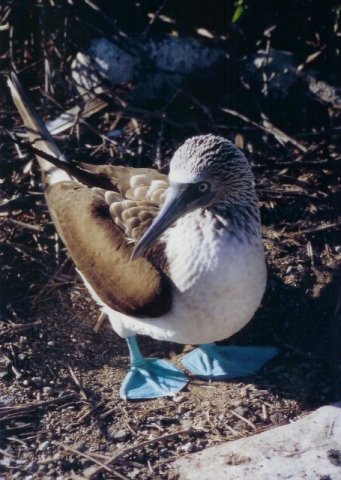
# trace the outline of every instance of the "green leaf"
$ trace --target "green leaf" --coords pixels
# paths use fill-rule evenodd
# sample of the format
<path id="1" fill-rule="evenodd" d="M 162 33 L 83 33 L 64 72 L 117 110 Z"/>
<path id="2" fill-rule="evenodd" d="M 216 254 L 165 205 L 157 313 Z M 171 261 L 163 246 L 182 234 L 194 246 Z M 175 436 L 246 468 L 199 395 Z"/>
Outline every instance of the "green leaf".
<path id="1" fill-rule="evenodd" d="M 236 9 L 234 13 L 233 17 L 231 21 L 232 23 L 236 23 L 240 18 L 243 14 L 245 10 L 245 7 L 243 5 L 239 5 Z"/>

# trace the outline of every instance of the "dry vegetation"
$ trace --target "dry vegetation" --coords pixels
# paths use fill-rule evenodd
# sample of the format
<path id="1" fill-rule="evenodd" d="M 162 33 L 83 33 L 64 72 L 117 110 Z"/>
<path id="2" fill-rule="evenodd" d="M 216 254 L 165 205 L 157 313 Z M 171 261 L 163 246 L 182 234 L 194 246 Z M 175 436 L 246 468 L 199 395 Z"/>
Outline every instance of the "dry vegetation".
<path id="1" fill-rule="evenodd" d="M 260 12 L 254 1 L 243 2 L 249 7 L 235 24 L 230 24 L 235 8 L 232 2 L 201 2 L 201 11 L 190 2 L 171 1 L 68 1 L 58 0 L 30 1 L 3 0 L 0 11 L 0 67 L 2 75 L 0 82 L 0 267 L 0 478 L 30 479 L 174 478 L 171 463 L 175 458 L 218 443 L 253 434 L 294 419 L 320 405 L 340 400 L 341 293 L 338 266 L 341 250 L 339 204 L 340 98 L 326 103 L 313 99 L 302 85 L 281 102 L 270 102 L 244 80 L 240 72 L 244 57 L 263 47 L 288 50 L 298 57 L 303 66 L 307 60 L 334 85 L 340 81 L 340 72 L 333 68 L 340 60 L 337 45 L 339 11 L 336 2 L 297 2 L 264 2 Z M 84 49 L 91 38 L 101 36 L 120 43 L 126 34 L 156 36 L 169 34 L 199 38 L 226 51 L 230 59 L 207 80 L 210 88 L 201 88 L 194 77 L 161 101 L 139 103 L 128 95 L 135 85 L 109 89 L 102 98 L 108 107 L 83 121 L 80 114 L 72 129 L 64 132 L 57 141 L 71 159 L 145 166 L 166 166 L 175 148 L 189 135 L 211 132 L 229 137 L 247 152 L 257 178 L 269 271 L 268 290 L 253 322 L 228 343 L 277 345 L 282 353 L 258 377 L 234 382 L 204 382 L 192 377 L 187 389 L 174 398 L 131 403 L 119 399 L 118 388 L 129 364 L 125 345 L 106 323 L 94 333 L 98 311 L 74 269 L 61 242 L 57 238 L 44 202 L 38 168 L 24 142 L 14 143 L 20 122 L 5 86 L 5 74 L 15 68 L 44 119 L 55 118 L 66 109 L 82 103 L 69 75 L 71 62 L 77 52 Z M 184 347 L 143 339 L 142 348 L 148 355 L 167 357 L 178 362 Z M 120 132 L 108 139 L 107 131 Z"/>

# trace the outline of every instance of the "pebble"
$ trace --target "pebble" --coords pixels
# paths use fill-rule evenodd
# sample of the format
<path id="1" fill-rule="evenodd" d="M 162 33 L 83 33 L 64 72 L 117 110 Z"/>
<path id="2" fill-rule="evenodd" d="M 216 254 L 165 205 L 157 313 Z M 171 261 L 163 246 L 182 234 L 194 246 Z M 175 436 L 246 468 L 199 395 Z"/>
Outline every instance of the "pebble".
<path id="1" fill-rule="evenodd" d="M 194 450 L 194 444 L 192 442 L 188 442 L 180 448 L 182 449 L 181 450 L 187 453 L 192 453 Z"/>
<path id="2" fill-rule="evenodd" d="M 186 400 L 186 399 L 185 395 L 174 395 L 176 396 L 172 397 L 172 400 L 177 403 L 179 403 L 185 400 Z"/>
<path id="3" fill-rule="evenodd" d="M 190 420 L 186 419 L 182 421 L 182 428 L 185 429 L 189 429 L 191 428 L 193 424 L 192 420 Z"/>
<path id="4" fill-rule="evenodd" d="M 162 448 L 160 451 L 160 456 L 164 458 L 168 457 L 170 454 L 168 449 L 166 448 Z"/>
<path id="5" fill-rule="evenodd" d="M 32 377 L 31 380 L 35 385 L 40 386 L 43 384 L 42 378 L 39 376 L 35 376 L 37 377 Z"/>
<path id="6" fill-rule="evenodd" d="M 50 442 L 49 441 L 45 441 L 41 443 L 38 447 L 38 451 L 44 451 L 49 448 L 50 444 Z"/>
<path id="7" fill-rule="evenodd" d="M 113 428 L 109 428 L 108 431 L 108 436 L 110 440 L 123 441 L 129 438 L 130 437 L 130 433 L 127 431 L 123 429 L 117 430 Z"/>
<path id="8" fill-rule="evenodd" d="M 147 418 L 147 422 L 150 423 L 155 423 L 163 425 L 169 425 L 175 423 L 179 423 L 179 422 L 178 418 L 174 417 L 162 416 L 151 416 Z"/>
<path id="9" fill-rule="evenodd" d="M 279 413 L 274 413 L 270 415 L 270 419 L 272 423 L 276 424 L 274 425 L 279 425 L 285 422 L 285 417 L 282 413 L 278 412 Z"/>
<path id="10" fill-rule="evenodd" d="M 43 394 L 47 396 L 48 396 L 52 395 L 53 391 L 53 388 L 49 387 L 50 386 L 45 386 L 43 389 Z"/>

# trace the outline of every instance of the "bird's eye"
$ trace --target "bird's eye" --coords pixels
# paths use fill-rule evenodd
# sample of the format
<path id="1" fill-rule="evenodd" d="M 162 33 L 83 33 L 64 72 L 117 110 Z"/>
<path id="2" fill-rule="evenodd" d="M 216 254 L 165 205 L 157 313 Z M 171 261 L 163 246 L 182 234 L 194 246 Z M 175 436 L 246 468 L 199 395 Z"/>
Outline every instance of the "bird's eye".
<path id="1" fill-rule="evenodd" d="M 200 182 L 198 185 L 198 189 L 200 193 L 205 193 L 210 189 L 210 185 L 209 183 L 204 181 L 205 182 Z"/>

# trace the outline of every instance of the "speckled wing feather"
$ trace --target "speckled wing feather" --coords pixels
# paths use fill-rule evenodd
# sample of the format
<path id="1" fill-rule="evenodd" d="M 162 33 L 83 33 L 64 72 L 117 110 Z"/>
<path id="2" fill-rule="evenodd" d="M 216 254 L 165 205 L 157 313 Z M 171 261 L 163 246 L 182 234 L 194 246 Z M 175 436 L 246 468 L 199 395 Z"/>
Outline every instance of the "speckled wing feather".
<path id="1" fill-rule="evenodd" d="M 128 167 L 107 165 L 94 165 L 82 163 L 81 165 L 84 171 L 90 172 L 99 178 L 104 179 L 106 183 L 113 185 L 114 189 L 107 190 L 104 196 L 114 223 L 123 231 L 130 244 L 134 243 L 140 238 L 150 225 L 158 213 L 160 206 L 164 203 L 166 191 L 169 185 L 167 176 L 153 169 Z"/>
<path id="2" fill-rule="evenodd" d="M 108 167 L 101 167 L 106 169 L 106 173 L 112 182 L 116 185 L 118 192 L 107 191 L 105 194 L 105 199 L 109 207 L 110 213 L 115 224 L 123 230 L 126 237 L 130 242 L 135 243 L 140 238 L 150 225 L 158 213 L 160 206 L 164 203 L 165 197 L 165 193 L 168 187 L 168 180 L 166 176 L 152 169 L 139 169 L 120 167 Z"/>
<path id="3" fill-rule="evenodd" d="M 39 160 L 43 171 L 49 174 L 44 178 L 47 182 L 45 193 L 50 212 L 56 228 L 76 266 L 100 301 L 114 310 L 137 317 L 157 317 L 168 311 L 171 307 L 172 295 L 170 281 L 163 271 L 146 258 L 130 261 L 133 244 L 143 233 L 157 213 L 163 201 L 167 185 L 167 177 L 152 169 L 139 169 L 110 166 L 95 166 L 83 165 L 84 169 L 96 174 L 101 178 L 110 178 L 111 191 L 100 188 L 90 188 L 72 180 L 69 169 L 68 174 L 58 175 L 63 165 L 51 167 L 51 162 Z M 31 142 L 39 138 L 39 149 L 51 156 L 62 157 L 49 133 L 25 95 L 17 78 L 13 75 L 10 85 L 14 100 L 28 130 Z M 90 180 L 96 180 L 96 175 Z"/>

